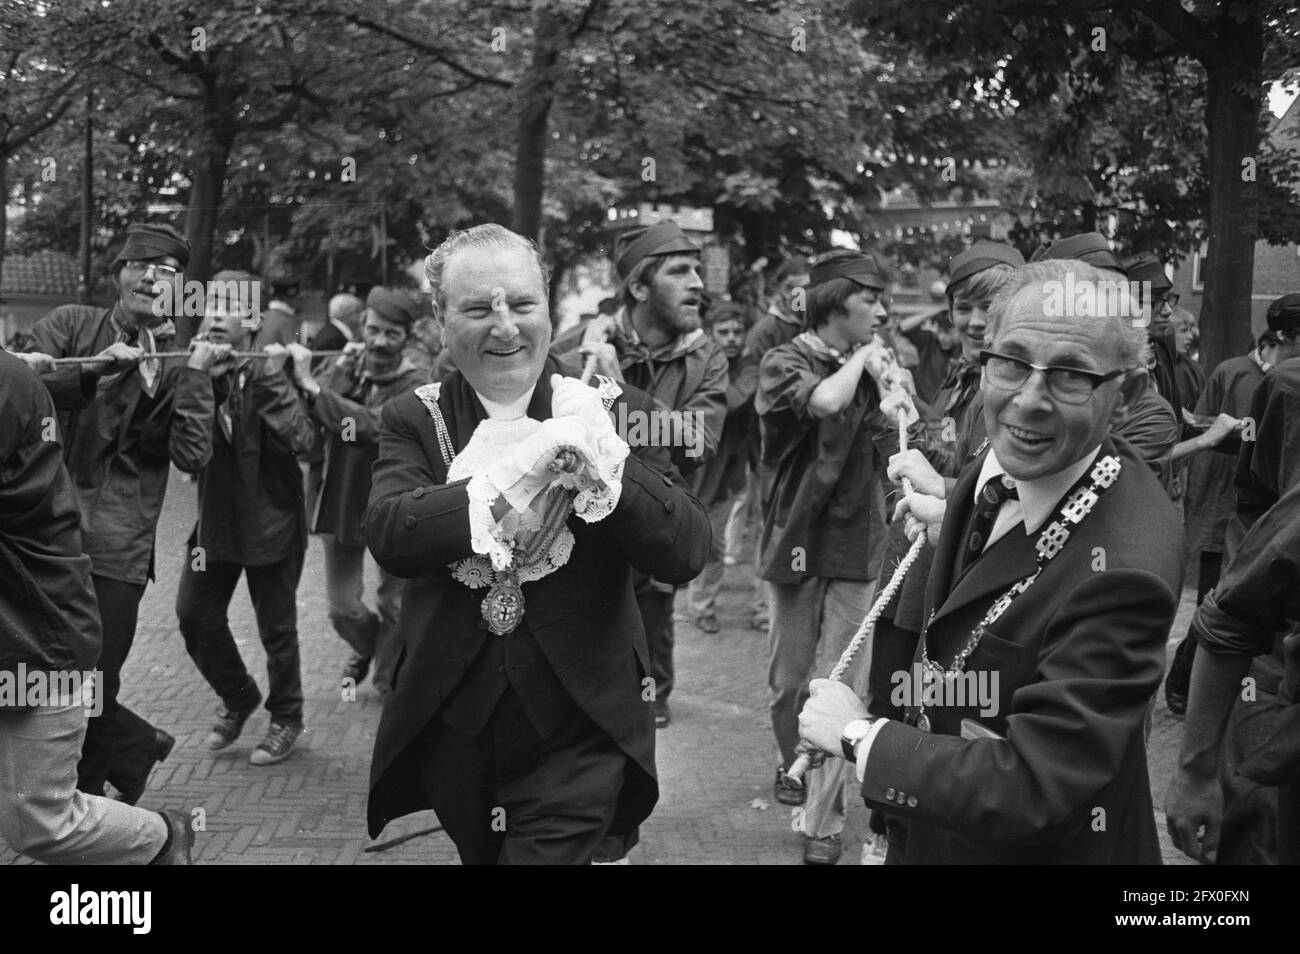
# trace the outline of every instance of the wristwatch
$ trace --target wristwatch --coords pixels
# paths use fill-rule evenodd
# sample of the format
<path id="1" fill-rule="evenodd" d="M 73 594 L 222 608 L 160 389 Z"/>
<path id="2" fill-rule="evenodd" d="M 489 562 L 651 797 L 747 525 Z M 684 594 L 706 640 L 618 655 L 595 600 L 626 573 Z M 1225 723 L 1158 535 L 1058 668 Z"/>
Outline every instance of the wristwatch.
<path id="1" fill-rule="evenodd" d="M 844 727 L 840 740 L 844 758 L 852 764 L 856 764 L 856 746 L 869 732 L 875 719 L 853 719 Z"/>

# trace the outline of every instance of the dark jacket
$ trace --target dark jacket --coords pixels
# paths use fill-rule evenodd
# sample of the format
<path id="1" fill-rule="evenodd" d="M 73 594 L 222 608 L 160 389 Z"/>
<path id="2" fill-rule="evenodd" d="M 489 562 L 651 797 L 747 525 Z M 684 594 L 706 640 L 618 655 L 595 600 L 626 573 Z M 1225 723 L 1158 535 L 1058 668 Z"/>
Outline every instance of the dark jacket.
<path id="1" fill-rule="evenodd" d="M 92 668 L 100 654 L 101 632 L 97 603 L 90 580 L 90 559 L 82 554 L 79 512 L 60 444 L 52 439 L 55 410 L 51 397 L 25 363 L 0 350 L 0 671 L 16 674 L 18 665 L 48 671 L 82 671 Z"/>
<path id="2" fill-rule="evenodd" d="M 182 358 L 163 361 L 159 385 L 153 398 L 145 393 L 138 370 L 97 378 L 71 365 L 41 377 L 61 410 L 59 431 L 82 516 L 82 544 L 97 576 L 142 585 L 152 578 L 156 528 L 172 463 L 184 472 L 198 473 L 211 457 L 214 398 L 209 373 L 188 368 Z M 55 357 L 94 356 L 118 339 L 108 310 L 70 304 L 54 309 L 33 327 L 29 351 L 46 353 Z M 169 338 L 157 342 L 160 350 L 167 349 Z"/>
<path id="3" fill-rule="evenodd" d="M 1166 640 L 1178 604 L 1182 536 L 1177 512 L 1148 468 L 1125 441 L 1106 440 L 1099 455 L 1119 454 L 1122 473 L 1036 582 L 992 624 L 966 663 L 967 673 L 987 672 L 996 691 L 996 714 L 981 716 L 978 706 L 930 708 L 931 734 L 903 721 L 886 723 L 870 747 L 862 789 L 864 800 L 901 820 L 905 841 L 899 860 L 907 863 L 1158 864 L 1160 859 L 1143 732 L 1147 706 L 1163 674 Z M 970 519 L 979 467 L 966 468 L 950 496 L 927 591 L 929 657 L 947 667 L 998 596 L 1034 572 L 1037 535 L 1027 536 L 1022 525 L 995 542 L 962 576 L 954 574 Z M 961 720 L 970 718 L 1003 738 L 962 739 Z"/>
<path id="4" fill-rule="evenodd" d="M 693 474 L 692 490 L 706 507 L 730 499 L 743 491 L 754 429 L 754 396 L 758 382 L 758 364 L 741 356 L 728 362 L 729 384 L 726 393 L 726 416 L 717 453 Z"/>
<path id="5" fill-rule="evenodd" d="M 306 545 L 306 518 L 300 457 L 311 449 L 316 433 L 303 401 L 281 368 L 262 374 L 264 361 L 256 360 L 223 375 L 215 384 L 218 399 L 211 460 L 200 474 L 198 482 L 198 518 L 189 546 L 202 546 L 207 560 L 250 566 L 274 565 Z"/>
<path id="6" fill-rule="evenodd" d="M 1255 390 L 1249 417 L 1254 422 L 1254 441 L 1243 440 L 1237 467 L 1236 484 L 1238 493 L 1237 514 L 1248 528 L 1266 511 L 1275 505 L 1283 494 L 1300 482 L 1300 356 L 1283 361 L 1269 371 Z"/>
<path id="7" fill-rule="evenodd" d="M 326 434 L 326 458 L 323 482 L 312 524 L 313 532 L 332 535 L 341 545 L 359 547 L 365 545 L 362 518 L 370 494 L 372 469 L 377 458 L 383 406 L 398 395 L 411 392 L 429 380 L 424 371 L 404 360 L 395 373 L 376 379 L 332 365 L 317 379 L 322 391 L 310 403 L 312 415 Z"/>
<path id="8" fill-rule="evenodd" d="M 717 452 L 727 409 L 728 361 L 713 339 L 698 329 L 652 351 L 638 341 L 630 321 L 624 312 L 621 332 L 613 341 L 619 357 L 624 380 L 633 387 L 648 394 L 659 409 L 687 415 L 692 422 L 691 441 L 675 441 L 670 448 L 672 464 L 684 475 L 694 472 Z M 566 370 L 576 374 L 580 369 L 579 350 L 584 326 L 578 326 L 555 339 L 550 352 L 566 364 Z M 636 439 L 630 431 L 621 435 L 631 443 Z"/>
<path id="9" fill-rule="evenodd" d="M 636 447 L 626 460 L 620 499 L 613 513 L 592 525 L 570 516 L 575 543 L 568 562 L 546 577 L 522 584 L 527 608 L 520 627 L 506 637 L 492 637 L 479 613 L 485 590 L 472 590 L 452 578 L 448 564 L 471 555 L 466 479 L 446 484 L 446 469 L 439 451 L 434 421 L 418 395 L 406 392 L 383 407 L 379 457 L 365 523 L 368 545 L 377 562 L 394 575 L 409 578 L 397 632 L 402 644 L 393 694 L 386 703 L 375 743 L 368 810 L 369 831 L 377 835 L 392 819 L 431 807 L 417 739 L 431 719 L 479 688 L 466 678 L 480 655 L 491 650 L 534 657 L 534 648 L 550 663 L 550 678 L 630 759 L 613 830 L 626 833 L 647 816 L 657 799 L 652 711 L 643 694 L 648 663 L 644 632 L 632 585 L 633 568 L 673 583 L 685 583 L 702 570 L 712 540 L 707 514 L 671 465 L 666 447 Z M 463 448 L 487 413 L 459 372 L 440 382 L 438 401 L 453 447 Z M 561 370 L 559 363 L 548 358 L 528 408 L 528 416 L 542 421 L 551 417 L 550 375 Z M 548 702 L 527 685 L 513 685 L 527 711 L 546 710 Z M 615 403 L 643 412 L 652 407 L 650 399 L 627 387 Z M 456 785 L 455 770 L 447 772 L 447 784 Z"/>

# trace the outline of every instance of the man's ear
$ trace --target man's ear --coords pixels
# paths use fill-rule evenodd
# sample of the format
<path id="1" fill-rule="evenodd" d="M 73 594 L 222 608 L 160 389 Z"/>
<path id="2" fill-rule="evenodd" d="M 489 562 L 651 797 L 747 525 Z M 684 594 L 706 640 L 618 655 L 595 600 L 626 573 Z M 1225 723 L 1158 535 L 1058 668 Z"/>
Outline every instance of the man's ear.
<path id="1" fill-rule="evenodd" d="M 649 287 L 644 283 L 634 280 L 628 286 L 634 298 L 639 302 L 643 302 L 647 300 L 649 295 Z"/>

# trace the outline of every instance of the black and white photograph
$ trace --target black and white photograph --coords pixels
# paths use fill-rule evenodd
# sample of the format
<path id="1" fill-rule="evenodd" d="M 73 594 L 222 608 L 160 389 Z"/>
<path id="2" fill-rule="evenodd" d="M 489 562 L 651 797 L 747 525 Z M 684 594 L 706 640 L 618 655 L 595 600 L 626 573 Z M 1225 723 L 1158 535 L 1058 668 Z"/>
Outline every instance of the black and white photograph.
<path id="1" fill-rule="evenodd" d="M 1108 866 L 1080 909 L 1118 935 L 1129 925 L 1238 930 L 1278 914 L 1238 871 L 1300 862 L 1300 9 L 1289 0 L 0 0 L 0 866 L 41 889 L 32 922 L 150 931 L 149 902 L 31 866 L 780 865 L 953 866 Z M 916 885 L 880 874 L 859 887 Z"/>

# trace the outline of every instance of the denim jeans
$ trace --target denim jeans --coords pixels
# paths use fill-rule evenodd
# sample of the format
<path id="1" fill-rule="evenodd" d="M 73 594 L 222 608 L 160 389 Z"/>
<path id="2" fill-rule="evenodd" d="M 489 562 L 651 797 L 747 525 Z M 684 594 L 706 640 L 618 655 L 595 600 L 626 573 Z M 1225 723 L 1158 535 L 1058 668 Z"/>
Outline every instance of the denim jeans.
<path id="1" fill-rule="evenodd" d="M 287 558 L 271 565 L 243 567 L 239 564 L 211 561 L 203 570 L 195 570 L 192 563 L 185 563 L 177 594 L 176 609 L 186 648 L 201 673 L 231 711 L 248 711 L 256 707 L 261 694 L 242 659 L 229 626 L 228 609 L 241 573 L 245 573 L 260 635 L 267 657 L 269 685 L 266 706 L 274 722 L 301 727 L 303 723 L 303 698 L 296 610 L 296 592 L 303 565 L 304 550 L 296 548 Z"/>
<path id="2" fill-rule="evenodd" d="M 167 838 L 167 825 L 158 813 L 77 790 L 77 765 L 87 727 L 86 712 L 81 705 L 39 707 L 18 711 L 0 711 L 0 835 L 12 850 L 49 864 L 147 864 L 160 852 Z"/>
<path id="3" fill-rule="evenodd" d="M 772 608 L 769 679 L 772 723 L 784 766 L 790 767 L 798 741 L 798 715 L 807 699 L 810 679 L 827 677 L 869 610 L 874 582 L 809 577 L 797 584 L 771 584 Z M 805 833 L 815 839 L 842 832 L 845 820 L 845 790 L 856 791 L 856 774 L 843 758 L 828 757 L 820 768 L 812 770 L 806 775 L 807 795 L 804 808 Z M 859 650 L 844 680 L 867 703 L 871 650 L 870 642 Z"/>

